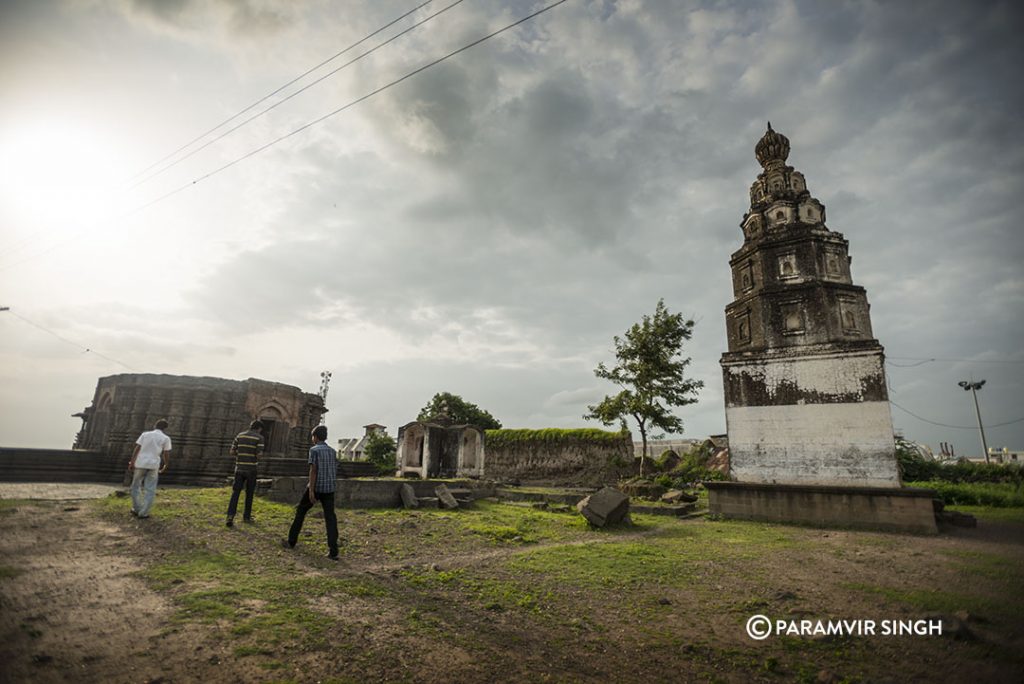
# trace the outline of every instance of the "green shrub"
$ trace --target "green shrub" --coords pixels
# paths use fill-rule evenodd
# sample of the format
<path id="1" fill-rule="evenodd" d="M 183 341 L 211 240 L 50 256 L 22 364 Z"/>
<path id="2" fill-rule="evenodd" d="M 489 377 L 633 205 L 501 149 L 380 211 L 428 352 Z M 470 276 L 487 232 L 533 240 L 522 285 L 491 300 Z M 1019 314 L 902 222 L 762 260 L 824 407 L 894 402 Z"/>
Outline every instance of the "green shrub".
<path id="1" fill-rule="evenodd" d="M 569 429 L 548 428 L 544 429 L 501 429 L 485 431 L 486 443 L 488 447 L 500 447 L 535 442 L 558 444 L 563 443 L 593 442 L 620 443 L 628 439 L 628 433 L 607 431 L 593 428 Z"/>
<path id="2" fill-rule="evenodd" d="M 963 482 L 957 483 L 939 480 L 912 483 L 913 487 L 934 490 L 939 498 L 948 505 L 969 505 L 988 506 L 1001 508 L 1018 507 L 1024 507 L 1024 493 L 1019 485 L 1008 483 L 976 482 Z"/>
<path id="3" fill-rule="evenodd" d="M 941 465 L 936 461 L 927 459 L 923 456 L 908 442 L 897 438 L 895 448 L 898 466 L 902 481 L 921 481 L 938 479 Z"/>
<path id="4" fill-rule="evenodd" d="M 712 449 L 704 443 L 695 445 L 683 455 L 679 464 L 668 474 L 672 480 L 672 488 L 686 488 L 696 482 L 712 480 L 723 480 L 727 478 L 723 473 L 707 468 L 707 463 L 712 454 Z"/>
<path id="5" fill-rule="evenodd" d="M 1024 480 L 1024 472 L 1020 464 L 976 463 L 964 459 L 951 463 L 941 463 L 924 458 L 915 449 L 906 447 L 897 442 L 896 455 L 902 479 L 907 482 L 940 481 L 952 483 L 1008 483 L 1019 487 Z"/>
<path id="6" fill-rule="evenodd" d="M 394 438 L 388 435 L 379 433 L 371 433 L 364 446 L 363 453 L 367 460 L 376 465 L 380 474 L 385 475 L 394 474 L 396 467 L 396 456 L 397 446 Z"/>

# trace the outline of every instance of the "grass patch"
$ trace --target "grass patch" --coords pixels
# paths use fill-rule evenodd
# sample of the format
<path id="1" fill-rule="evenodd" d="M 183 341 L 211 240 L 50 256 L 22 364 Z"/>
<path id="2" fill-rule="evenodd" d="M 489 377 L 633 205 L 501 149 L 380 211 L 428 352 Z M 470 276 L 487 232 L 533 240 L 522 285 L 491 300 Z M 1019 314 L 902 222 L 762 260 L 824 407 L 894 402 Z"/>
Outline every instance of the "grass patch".
<path id="1" fill-rule="evenodd" d="M 945 555 L 959 561 L 956 566 L 963 573 L 1000 581 L 1008 581 L 1016 586 L 1016 594 L 1020 595 L 1024 586 L 1024 578 L 1020 573 L 1019 563 L 1012 559 L 994 554 L 979 551 L 959 550 L 946 550 Z"/>
<path id="2" fill-rule="evenodd" d="M 461 593 L 486 610 L 499 611 L 518 609 L 539 613 L 552 599 L 552 591 L 539 589 L 537 583 L 498 579 L 471 573 L 463 569 L 448 571 L 421 570 L 403 570 L 402 577 L 409 585 L 420 589 L 449 591 Z M 421 627 L 425 618 L 420 614 L 416 616 Z"/>
<path id="3" fill-rule="evenodd" d="M 24 570 L 16 567 L 4 565 L 0 565 L 0 579 L 8 579 L 16 577 L 22 574 Z"/>
<path id="4" fill-rule="evenodd" d="M 976 613 L 1006 612 L 1008 607 L 986 598 L 970 594 L 942 590 L 922 589 L 898 589 L 893 587 L 877 586 L 860 583 L 843 583 L 842 587 L 853 591 L 880 596 L 889 601 L 904 604 L 923 611 L 951 614 L 963 610 Z"/>
<path id="5" fill-rule="evenodd" d="M 544 429 L 494 429 L 485 431 L 487 445 L 494 448 L 511 446 L 523 444 L 573 444 L 582 443 L 605 444 L 619 444 L 628 443 L 628 433 L 620 432 L 615 432 L 592 428 L 567 429 L 553 428 Z"/>
<path id="6" fill-rule="evenodd" d="M 35 507 L 39 507 L 48 505 L 53 503 L 44 500 L 22 499 L 0 499 L 0 515 L 10 515 L 15 513 L 18 509 L 30 506 Z"/>
<path id="7" fill-rule="evenodd" d="M 947 506 L 947 510 L 958 511 L 963 513 L 972 515 L 980 520 L 986 521 L 1019 523 L 1024 524 L 1024 508 L 1000 508 L 985 506 L 961 505 Z"/>
<path id="8" fill-rule="evenodd" d="M 468 516 L 466 511 L 439 511 L 435 514 L 449 516 L 464 529 L 472 534 L 480 536 L 495 544 L 516 543 L 520 544 L 542 542 L 565 541 L 579 536 L 587 531 L 588 526 L 583 516 L 568 516 L 563 514 L 490 501 L 478 501 L 474 510 Z"/>

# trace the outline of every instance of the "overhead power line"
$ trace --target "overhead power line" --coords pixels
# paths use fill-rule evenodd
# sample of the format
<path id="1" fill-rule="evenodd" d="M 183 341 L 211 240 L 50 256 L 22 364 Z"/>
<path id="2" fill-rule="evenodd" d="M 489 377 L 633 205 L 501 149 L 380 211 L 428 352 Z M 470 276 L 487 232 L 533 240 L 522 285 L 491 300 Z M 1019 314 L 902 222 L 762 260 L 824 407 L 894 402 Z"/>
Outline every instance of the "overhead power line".
<path id="1" fill-rule="evenodd" d="M 532 19 L 566 2 L 568 0 L 558 0 L 506 26 L 469 43 L 402 76 L 366 94 L 263 145 L 252 150 L 206 174 L 197 178 L 190 183 L 167 195 L 173 194 L 207 179 L 267 149 L 364 101 L 402 82 L 488 40 L 495 37 Z"/>
<path id="2" fill-rule="evenodd" d="M 132 189 L 153 179 L 262 116 L 309 89 L 383 47 L 391 43 L 459 4 L 465 0 L 455 0 L 455 1 L 372 48 L 362 53 L 345 63 L 321 76 L 317 79 L 284 97 L 268 107 L 226 130 L 151 174 L 128 187 Z M 188 144 L 190 145 L 217 129 L 215 128 Z M 217 128 L 239 116 L 235 116 L 221 124 Z M 252 109 L 252 105 L 242 112 Z M 297 78 L 287 85 L 294 83 Z"/>
<path id="3" fill-rule="evenodd" d="M 352 44 L 325 60 L 307 70 L 218 124 L 135 174 L 129 181 L 130 182 L 142 176 L 152 169 L 175 156 L 195 143 L 259 105 L 305 77 L 329 63 L 429 4 L 434 0 L 427 0 L 393 20 L 382 26 L 358 41 Z M 136 183 L 130 187 L 135 187 Z"/>
<path id="4" fill-rule="evenodd" d="M 295 135 L 347 110 L 356 105 L 435 66 L 561 5 L 568 0 L 558 0 L 546 6 L 467 44 L 353 100 L 342 106 L 254 149 L 215 169 L 122 214 L 107 220 L 102 223 L 110 223 L 128 218 L 188 189 L 230 168 L 243 161 L 260 153 Z M 81 238 L 84 234 L 80 233 L 61 242 L 56 243 L 17 262 L 0 266 L 0 272 L 4 271 L 44 255 L 56 248 Z"/>
<path id="5" fill-rule="evenodd" d="M 890 364 L 896 367 L 909 368 L 919 366 L 925 363 L 935 362 L 952 363 L 979 363 L 1002 364 L 1024 364 L 1024 360 L 1004 359 L 977 359 L 955 358 L 933 358 L 911 357 L 887 357 L 887 360 L 917 361 L 918 363 L 908 365 Z"/>
<path id="6" fill-rule="evenodd" d="M 107 361 L 121 366 L 129 370 L 134 371 L 135 369 L 122 362 L 112 358 L 69 339 L 50 329 L 10 310 L 10 307 L 0 307 L 0 312 L 4 312 L 9 313 L 25 323 L 45 332 L 61 341 L 80 349 L 84 353 L 90 353 Z"/>
<path id="7" fill-rule="evenodd" d="M 920 416 L 890 399 L 889 403 L 915 418 L 929 424 L 954 429 L 978 430 L 978 426 L 956 426 L 930 420 Z M 1024 417 L 1018 419 L 990 425 L 985 425 L 986 428 L 994 428 L 1024 422 Z"/>

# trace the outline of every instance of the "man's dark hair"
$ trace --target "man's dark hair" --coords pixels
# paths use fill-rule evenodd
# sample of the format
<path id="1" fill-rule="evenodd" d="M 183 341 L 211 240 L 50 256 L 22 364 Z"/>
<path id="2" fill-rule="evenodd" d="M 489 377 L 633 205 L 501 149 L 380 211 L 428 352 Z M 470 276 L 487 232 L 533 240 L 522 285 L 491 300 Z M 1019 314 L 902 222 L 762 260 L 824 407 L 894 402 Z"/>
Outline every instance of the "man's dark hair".
<path id="1" fill-rule="evenodd" d="M 167 428 L 169 424 L 167 420 L 163 419 L 159 419 L 155 424 L 155 429 L 163 430 Z"/>
<path id="2" fill-rule="evenodd" d="M 326 441 L 328 435 L 328 431 L 326 425 L 319 425 L 313 429 L 311 435 L 320 441 Z"/>
<path id="3" fill-rule="evenodd" d="M 258 430 L 262 431 L 263 427 L 263 423 L 259 420 L 253 420 L 250 425 L 250 429 Z"/>

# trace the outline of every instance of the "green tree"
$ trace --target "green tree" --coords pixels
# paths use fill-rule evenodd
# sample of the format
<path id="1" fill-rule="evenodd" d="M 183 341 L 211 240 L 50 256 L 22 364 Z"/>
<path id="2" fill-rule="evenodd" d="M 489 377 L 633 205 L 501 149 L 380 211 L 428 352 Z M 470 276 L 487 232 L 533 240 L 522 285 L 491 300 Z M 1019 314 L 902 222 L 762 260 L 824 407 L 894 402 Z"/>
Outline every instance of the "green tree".
<path id="1" fill-rule="evenodd" d="M 606 397 L 598 404 L 589 406 L 584 418 L 598 420 L 607 426 L 619 422 L 625 425 L 625 419 L 632 416 L 638 427 L 642 440 L 641 476 L 644 472 L 648 433 L 652 428 L 671 433 L 682 433 L 683 421 L 672 413 L 672 408 L 695 403 L 697 391 L 703 387 L 703 382 L 685 377 L 685 370 L 692 359 L 682 357 L 683 342 L 691 339 L 694 322 L 667 311 L 663 300 L 659 300 L 653 316 L 644 315 L 641 322 L 633 325 L 622 338 L 614 336 L 616 365 L 609 369 L 602 361 L 594 371 L 597 377 L 611 381 L 623 389 L 618 394 Z"/>
<path id="2" fill-rule="evenodd" d="M 469 424 L 485 430 L 490 429 L 501 429 L 502 425 L 493 415 L 473 404 L 466 401 L 459 396 L 445 391 L 434 395 L 430 402 L 422 409 L 417 417 L 418 421 L 429 421 L 447 424 Z"/>
<path id="3" fill-rule="evenodd" d="M 395 439 L 387 434 L 377 432 L 373 432 L 367 438 L 363 448 L 363 453 L 366 459 L 375 464 L 381 473 L 393 474 L 396 469 L 396 462 L 395 457 L 397 449 Z"/>

